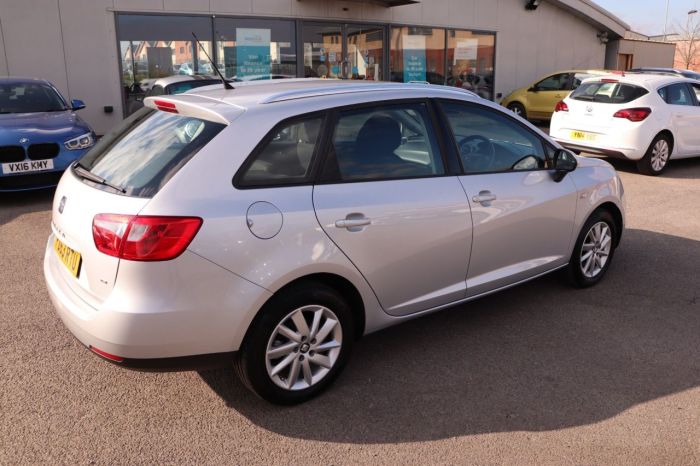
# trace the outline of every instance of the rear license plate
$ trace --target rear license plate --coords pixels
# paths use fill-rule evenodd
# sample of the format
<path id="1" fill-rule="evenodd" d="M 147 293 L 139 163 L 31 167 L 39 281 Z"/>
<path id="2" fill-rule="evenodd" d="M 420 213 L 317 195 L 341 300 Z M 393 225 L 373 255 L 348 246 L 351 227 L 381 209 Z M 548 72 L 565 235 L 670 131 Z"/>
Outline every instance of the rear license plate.
<path id="1" fill-rule="evenodd" d="M 2 174 L 26 173 L 50 170 L 54 168 L 54 164 L 52 159 L 47 159 L 45 160 L 36 160 L 16 162 L 6 163 L 1 164 Z"/>
<path id="2" fill-rule="evenodd" d="M 587 141 L 595 141 L 596 139 L 596 135 L 582 131 L 570 131 L 570 136 L 572 140 Z"/>
<path id="3" fill-rule="evenodd" d="M 77 278 L 80 272 L 81 260 L 81 254 L 67 246 L 56 237 L 53 245 L 58 257 L 67 268 L 72 275 Z"/>

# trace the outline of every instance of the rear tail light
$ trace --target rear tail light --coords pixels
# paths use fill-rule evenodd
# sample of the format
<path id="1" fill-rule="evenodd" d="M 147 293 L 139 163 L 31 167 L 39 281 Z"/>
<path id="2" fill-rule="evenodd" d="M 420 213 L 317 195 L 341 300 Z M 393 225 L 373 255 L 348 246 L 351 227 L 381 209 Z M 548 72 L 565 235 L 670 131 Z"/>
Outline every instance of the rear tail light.
<path id="1" fill-rule="evenodd" d="M 617 111 L 613 116 L 615 118 L 620 118 L 627 119 L 633 122 L 639 122 L 645 120 L 653 111 L 649 108 L 634 108 L 630 109 L 625 109 Z"/>
<path id="2" fill-rule="evenodd" d="M 561 111 L 568 112 L 569 110 L 568 105 L 562 100 L 557 103 L 555 107 L 555 112 L 559 112 Z"/>
<path id="3" fill-rule="evenodd" d="M 202 219 L 197 217 L 132 216 L 113 214 L 97 214 L 93 220 L 93 237 L 95 245 L 99 251 L 105 254 L 123 259 L 137 261 L 162 261 L 174 259 L 184 252 L 202 225 Z"/>

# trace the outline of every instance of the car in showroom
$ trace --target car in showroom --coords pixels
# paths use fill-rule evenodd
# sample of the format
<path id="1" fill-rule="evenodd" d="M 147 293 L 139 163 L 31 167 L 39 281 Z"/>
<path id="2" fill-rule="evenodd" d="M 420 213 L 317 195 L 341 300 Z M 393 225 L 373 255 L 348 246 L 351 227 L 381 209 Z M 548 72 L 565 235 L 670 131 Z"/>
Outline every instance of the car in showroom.
<path id="1" fill-rule="evenodd" d="M 69 103 L 51 83 L 42 78 L 0 78 L 0 191 L 17 191 L 50 187 L 57 184 L 63 171 L 95 143 L 95 134 L 89 125 L 75 113 L 86 106 L 81 100 L 73 100 Z"/>
<path id="2" fill-rule="evenodd" d="M 232 364 L 248 387 L 269 402 L 289 405 L 307 400 L 327 388 L 347 362 L 355 339 L 366 334 L 501 290 L 562 269 L 576 287 L 598 284 L 609 268 L 624 229 L 623 186 L 613 167 L 602 160 L 575 157 L 538 129 L 495 104 L 464 90 L 433 85 L 293 79 L 237 84 L 234 89 L 198 89 L 190 93 L 146 98 L 145 107 L 124 121 L 65 173 L 54 196 L 50 236 L 45 251 L 44 273 L 51 300 L 68 329 L 92 352 L 121 366 L 139 368 L 189 368 Z"/>
<path id="3" fill-rule="evenodd" d="M 614 75 L 586 80 L 577 90 L 558 104 L 551 122 L 550 135 L 561 144 L 576 151 L 635 161 L 640 172 L 647 175 L 660 175 L 670 160 L 700 156 L 700 83 L 694 80 L 680 77 L 648 74 L 627 74 L 623 76 Z"/>
<path id="4" fill-rule="evenodd" d="M 598 70 L 570 70 L 557 72 L 542 78 L 530 85 L 513 91 L 501 101 L 502 105 L 521 117 L 531 120 L 549 120 L 553 114 L 556 104 L 564 98 L 573 90 L 577 88 L 583 80 L 598 75 L 610 74 L 609 72 Z"/>
<path id="5" fill-rule="evenodd" d="M 635 68 L 629 71 L 631 73 L 656 74 L 675 76 L 679 77 L 683 77 L 700 81 L 700 73 L 691 70 L 670 68 L 659 68 L 643 67 L 641 68 Z"/>

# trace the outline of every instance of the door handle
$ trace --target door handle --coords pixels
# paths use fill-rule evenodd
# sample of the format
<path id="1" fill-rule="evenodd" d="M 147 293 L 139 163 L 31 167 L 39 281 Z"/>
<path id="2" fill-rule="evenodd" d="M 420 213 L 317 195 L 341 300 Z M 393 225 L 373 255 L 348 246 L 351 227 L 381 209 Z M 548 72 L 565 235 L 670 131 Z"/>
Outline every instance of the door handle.
<path id="1" fill-rule="evenodd" d="M 336 221 L 334 225 L 338 228 L 345 228 L 351 231 L 359 229 L 362 227 L 367 226 L 371 224 L 371 219 L 366 218 L 348 218 Z"/>
<path id="2" fill-rule="evenodd" d="M 472 200 L 476 203 L 482 203 L 480 204 L 488 203 L 497 199 L 497 196 L 493 194 L 489 191 L 482 191 L 477 195 L 473 196 Z"/>

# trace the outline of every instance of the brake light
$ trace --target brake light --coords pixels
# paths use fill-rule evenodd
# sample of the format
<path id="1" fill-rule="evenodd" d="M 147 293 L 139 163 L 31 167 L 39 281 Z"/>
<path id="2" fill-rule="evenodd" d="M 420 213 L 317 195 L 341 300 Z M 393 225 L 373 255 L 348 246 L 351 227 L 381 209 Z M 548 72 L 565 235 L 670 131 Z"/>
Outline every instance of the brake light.
<path id="1" fill-rule="evenodd" d="M 174 259 L 184 252 L 197 233 L 203 222 L 201 218 L 192 217 L 133 216 L 113 214 L 97 214 L 93 220 L 93 237 L 96 248 L 102 253 L 125 260 L 142 261 L 162 261 Z"/>
<path id="2" fill-rule="evenodd" d="M 568 112 L 569 110 L 568 105 L 562 100 L 557 103 L 555 107 L 555 112 L 559 112 L 561 111 Z"/>
<path id="3" fill-rule="evenodd" d="M 172 102 L 160 100 L 155 100 L 154 103 L 156 105 L 157 109 L 163 111 L 173 113 L 178 113 L 178 111 L 175 104 Z"/>
<path id="4" fill-rule="evenodd" d="M 617 111 L 613 116 L 615 118 L 620 118 L 627 119 L 633 122 L 639 122 L 645 120 L 653 111 L 649 108 L 634 108 L 630 109 L 625 109 Z"/>
<path id="5" fill-rule="evenodd" d="M 604 78 L 606 79 L 601 79 L 601 82 L 604 83 L 619 83 L 619 80 L 615 79 L 614 79 Z"/>

